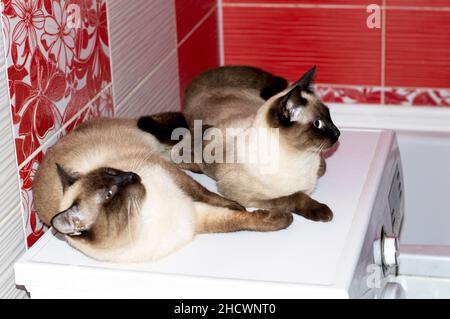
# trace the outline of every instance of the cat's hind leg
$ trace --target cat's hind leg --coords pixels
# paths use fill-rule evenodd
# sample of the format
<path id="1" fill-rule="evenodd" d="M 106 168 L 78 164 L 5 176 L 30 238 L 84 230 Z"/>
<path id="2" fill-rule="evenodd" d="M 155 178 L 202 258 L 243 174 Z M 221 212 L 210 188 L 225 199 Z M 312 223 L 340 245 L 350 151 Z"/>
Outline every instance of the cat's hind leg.
<path id="1" fill-rule="evenodd" d="M 273 211 L 258 210 L 253 212 L 237 211 L 222 207 L 213 206 L 200 202 L 195 202 L 195 207 L 197 219 L 196 233 L 218 233 L 242 231 L 242 230 L 266 232 L 271 231 L 275 231 L 287 228 L 292 223 L 293 219 L 292 214 Z"/>

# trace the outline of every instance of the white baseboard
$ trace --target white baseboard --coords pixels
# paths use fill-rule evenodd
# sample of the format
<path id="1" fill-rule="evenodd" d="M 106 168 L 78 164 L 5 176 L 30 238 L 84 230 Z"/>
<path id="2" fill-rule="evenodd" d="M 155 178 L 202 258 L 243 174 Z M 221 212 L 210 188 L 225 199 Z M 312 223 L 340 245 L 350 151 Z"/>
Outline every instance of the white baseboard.
<path id="1" fill-rule="evenodd" d="M 450 108 L 442 107 L 422 107 L 400 106 L 388 106 L 365 104 L 350 104 L 328 103 L 332 116 L 333 120 L 337 126 L 342 127 L 371 128 L 376 128 L 413 131 L 438 132 L 450 132 Z"/>

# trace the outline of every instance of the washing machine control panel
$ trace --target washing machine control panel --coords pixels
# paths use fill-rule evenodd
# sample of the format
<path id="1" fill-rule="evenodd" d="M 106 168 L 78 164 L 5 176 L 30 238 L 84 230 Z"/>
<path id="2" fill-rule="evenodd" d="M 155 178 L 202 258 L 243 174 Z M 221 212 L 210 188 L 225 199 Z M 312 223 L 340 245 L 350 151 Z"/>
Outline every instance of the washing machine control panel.
<path id="1" fill-rule="evenodd" d="M 399 246 L 398 241 L 403 217 L 404 203 L 404 187 L 401 161 L 398 146 L 396 140 L 394 139 L 391 146 L 391 150 L 385 166 L 383 175 L 380 181 L 380 185 L 375 199 L 372 214 L 366 232 L 366 234 L 351 289 L 354 293 L 349 296 L 359 298 L 388 298 L 401 295 L 401 287 L 397 287 L 393 282 L 398 270 L 398 250 Z"/>
<path id="2" fill-rule="evenodd" d="M 392 177 L 391 183 L 388 196 L 388 204 L 392 222 L 393 232 L 398 235 L 403 217 L 404 190 L 404 186 L 402 172 L 400 162 L 398 162 L 395 167 L 394 173 Z"/>

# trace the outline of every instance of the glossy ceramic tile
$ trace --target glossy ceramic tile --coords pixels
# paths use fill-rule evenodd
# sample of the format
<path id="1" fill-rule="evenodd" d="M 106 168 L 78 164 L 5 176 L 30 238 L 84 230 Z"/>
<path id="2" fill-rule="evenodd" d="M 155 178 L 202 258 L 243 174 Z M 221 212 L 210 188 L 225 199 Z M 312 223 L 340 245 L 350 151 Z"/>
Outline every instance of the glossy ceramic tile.
<path id="1" fill-rule="evenodd" d="M 450 1 L 448 0 L 386 0 L 387 5 L 390 6 L 415 7 L 450 7 Z"/>
<path id="2" fill-rule="evenodd" d="M 146 79 L 136 88 L 136 92 L 132 95 L 122 105 L 116 105 L 117 116 L 132 117 L 137 117 L 167 111 L 178 111 L 180 108 L 179 83 L 177 63 L 177 55 L 173 54 L 164 62 Z"/>
<path id="3" fill-rule="evenodd" d="M 401 105 L 424 106 L 435 106 L 433 107 L 442 106 L 450 106 L 450 89 L 431 89 L 409 88 L 387 88 L 385 91 L 385 104 Z"/>
<path id="4" fill-rule="evenodd" d="M 442 88 L 450 88 L 450 11 L 427 11 L 387 10 L 386 45 L 386 86 L 411 87 Z"/>
<path id="5" fill-rule="evenodd" d="M 381 86 L 381 29 L 368 29 L 366 24 L 367 14 L 364 10 L 356 9 L 279 8 L 246 8 L 224 7 L 224 28 L 225 64 L 241 64 L 261 67 L 293 81 L 299 78 L 301 74 L 314 65 L 318 65 L 317 82 L 322 83 L 354 85 L 366 85 Z"/>
<path id="6" fill-rule="evenodd" d="M 130 1 L 118 0 L 108 0 L 109 17 L 111 22 L 110 32 L 111 36 L 111 48 L 115 101 L 117 105 L 121 104 L 140 82 L 158 66 L 169 54 L 176 49 L 176 25 L 175 6 L 173 0 L 134 0 Z"/>
<path id="7" fill-rule="evenodd" d="M 176 8 L 177 32 L 179 42 L 185 38 L 185 37 L 209 11 L 216 7 L 218 1 L 214 0 L 175 0 Z"/>
<path id="8" fill-rule="evenodd" d="M 279 6 L 288 4 L 291 5 L 300 5 L 304 4 L 313 5 L 323 6 L 330 5 L 358 5 L 377 4 L 381 4 L 381 0 L 223 0 L 223 4 L 249 4 L 256 5 L 260 4 L 264 5 L 271 4 L 275 6 Z"/>
<path id="9" fill-rule="evenodd" d="M 106 10 L 105 0 L 53 1 L 27 0 L 5 0 L 5 9 L 3 19 L 6 26 L 5 34 L 8 50 L 6 51 L 12 113 L 16 143 L 18 164 L 20 164 L 62 127 L 71 118 L 67 115 L 75 112 L 84 106 L 83 102 L 88 101 L 99 93 L 103 87 L 111 81 Z"/>
<path id="10" fill-rule="evenodd" d="M 357 103 L 370 104 L 377 104 L 381 103 L 382 88 L 378 87 L 337 87 L 317 86 L 316 89 L 317 94 L 319 95 L 324 102 L 343 103 L 348 103 L 353 104 Z"/>
<path id="11" fill-rule="evenodd" d="M 200 73 L 210 68 L 217 67 L 219 64 L 219 44 L 217 27 L 218 25 L 216 12 L 212 13 L 178 49 L 178 59 L 181 95 L 183 98 L 184 91 L 191 80 Z"/>

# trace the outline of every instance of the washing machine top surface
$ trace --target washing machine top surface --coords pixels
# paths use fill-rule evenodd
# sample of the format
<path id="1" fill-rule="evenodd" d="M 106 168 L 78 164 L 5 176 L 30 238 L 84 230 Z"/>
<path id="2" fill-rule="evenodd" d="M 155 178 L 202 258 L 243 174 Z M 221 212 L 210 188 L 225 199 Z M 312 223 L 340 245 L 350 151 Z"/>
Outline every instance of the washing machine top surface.
<path id="1" fill-rule="evenodd" d="M 327 286 L 348 283 L 358 258 L 371 212 L 371 205 L 367 199 L 367 185 L 374 182 L 368 177 L 374 174 L 372 165 L 376 158 L 377 150 L 383 143 L 383 131 L 373 130 L 350 130 L 342 130 L 340 144 L 335 153 L 327 159 L 327 172 L 319 181 L 317 188 L 312 197 L 328 205 L 334 211 L 334 218 L 330 223 L 313 222 L 299 216 L 294 216 L 294 222 L 288 229 L 275 232 L 263 233 L 246 231 L 233 233 L 199 235 L 188 245 L 176 252 L 156 262 L 120 265 L 95 261 L 69 246 L 63 238 L 49 231 L 23 256 L 16 266 L 16 283 L 26 285 L 37 280 L 38 273 L 33 273 L 33 269 L 44 269 L 46 265 L 50 265 L 53 273 L 74 268 L 98 268 L 145 274 L 183 275 L 207 278 L 213 278 Z M 210 189 L 215 190 L 215 183 L 206 176 L 193 174 L 197 180 Z"/>

